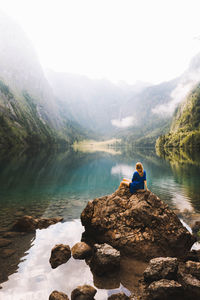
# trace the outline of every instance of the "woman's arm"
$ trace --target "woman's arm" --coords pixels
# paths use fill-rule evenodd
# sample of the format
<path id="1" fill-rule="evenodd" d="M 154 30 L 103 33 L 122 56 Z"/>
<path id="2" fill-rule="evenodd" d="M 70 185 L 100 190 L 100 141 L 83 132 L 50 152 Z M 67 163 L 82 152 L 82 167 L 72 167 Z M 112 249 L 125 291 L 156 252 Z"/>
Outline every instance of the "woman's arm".
<path id="1" fill-rule="evenodd" d="M 148 192 L 147 184 L 147 181 L 145 180 L 144 182 L 145 188 Z"/>

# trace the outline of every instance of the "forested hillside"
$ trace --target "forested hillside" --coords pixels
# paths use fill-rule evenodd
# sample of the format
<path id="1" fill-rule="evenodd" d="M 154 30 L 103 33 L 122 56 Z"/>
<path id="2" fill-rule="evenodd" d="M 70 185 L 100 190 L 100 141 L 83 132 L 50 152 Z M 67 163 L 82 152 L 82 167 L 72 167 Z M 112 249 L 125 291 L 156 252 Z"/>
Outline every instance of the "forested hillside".
<path id="1" fill-rule="evenodd" d="M 160 136 L 157 141 L 156 147 L 165 149 L 166 148 L 195 148 L 200 149 L 200 84 L 198 84 L 191 92 L 183 103 L 182 102 L 176 111 L 172 122 L 170 131 L 168 134 Z"/>
<path id="2" fill-rule="evenodd" d="M 29 146 L 50 145 L 66 145 L 71 144 L 76 140 L 86 137 L 86 133 L 81 129 L 79 125 L 63 116 L 62 111 L 56 102 L 54 94 L 45 77 L 38 58 L 33 46 L 20 27 L 13 20 L 0 13 L 0 33 L 1 37 L 0 50 L 0 138 L 0 147 L 3 148 L 15 146 L 25 147 Z"/>

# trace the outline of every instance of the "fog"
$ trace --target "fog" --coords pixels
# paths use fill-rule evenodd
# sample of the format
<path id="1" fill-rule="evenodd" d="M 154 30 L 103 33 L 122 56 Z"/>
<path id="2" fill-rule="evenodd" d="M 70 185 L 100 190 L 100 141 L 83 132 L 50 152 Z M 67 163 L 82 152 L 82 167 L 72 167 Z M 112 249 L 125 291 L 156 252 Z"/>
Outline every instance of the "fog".
<path id="1" fill-rule="evenodd" d="M 85 75 L 91 78 L 106 78 L 116 83 L 121 80 L 131 84 L 139 80 L 156 84 L 173 79 L 183 73 L 192 57 L 200 51 L 199 32 L 200 25 L 199 10 L 199 0 L 182 1 L 176 0 L 163 1 L 157 0 L 143 0 L 139 1 L 133 0 L 101 0 L 76 0 L 72 1 L 68 0 L 28 0 L 0 0 L 0 9 L 17 21 L 29 37 L 37 51 L 41 63 L 44 69 L 49 68 L 57 72 L 65 72 Z"/>
<path id="2" fill-rule="evenodd" d="M 125 1 L 117 0 L 103 1 L 91 0 L 59 1 L 59 5 L 55 0 L 45 1 L 24 1 L 0 0 L 0 9 L 4 12 L 0 21 L 0 78 L 16 93 L 22 94 L 25 89 L 32 95 L 37 105 L 37 110 L 44 124 L 46 120 L 57 129 L 72 121 L 76 128 L 81 128 L 86 132 L 92 132 L 93 136 L 108 137 L 136 133 L 140 135 L 150 134 L 155 130 L 165 128 L 169 123 L 174 111 L 200 79 L 200 54 L 200 42 L 199 37 L 200 20 L 198 14 L 198 2 L 193 0 L 189 2 L 181 1 L 181 12 L 178 0 L 162 3 L 157 0 Z M 3 107 L 9 107 L 8 103 L 2 102 Z"/>
<path id="3" fill-rule="evenodd" d="M 165 116 L 167 115 L 172 116 L 175 110 L 179 103 L 181 103 L 187 96 L 195 86 L 200 80 L 200 54 L 197 54 L 191 61 L 191 62 L 188 69 L 183 73 L 179 80 L 179 82 L 177 86 L 172 92 L 170 96 L 170 100 L 167 104 L 159 105 L 152 109 L 152 112 L 161 116 Z"/>

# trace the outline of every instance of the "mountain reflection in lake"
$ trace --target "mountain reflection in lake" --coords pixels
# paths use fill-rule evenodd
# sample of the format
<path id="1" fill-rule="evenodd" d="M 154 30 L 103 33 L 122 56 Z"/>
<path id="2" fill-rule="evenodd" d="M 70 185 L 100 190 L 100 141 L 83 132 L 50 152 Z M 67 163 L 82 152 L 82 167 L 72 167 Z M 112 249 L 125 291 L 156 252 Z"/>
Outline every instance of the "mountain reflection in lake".
<path id="1" fill-rule="evenodd" d="M 0 162 L 0 180 L 1 184 L 0 195 L 0 238 L 5 237 L 11 241 L 11 245 L 0 248 L 0 279 L 2 288 L 0 294 L 4 300 L 47 299 L 52 290 L 56 289 L 65 292 L 70 295 L 72 290 L 78 285 L 87 284 L 95 285 L 98 289 L 96 299 L 106 299 L 115 289 L 124 291 L 133 290 L 137 285 L 137 281 L 140 277 L 146 265 L 140 262 L 123 258 L 121 271 L 119 279 L 112 281 L 94 278 L 85 261 L 71 259 L 65 264 L 54 270 L 50 268 L 49 260 L 51 249 L 55 244 L 63 243 L 71 246 L 80 240 L 83 229 L 79 220 L 80 214 L 88 200 L 102 195 L 111 193 L 117 188 L 122 177 L 131 177 L 136 161 L 142 161 L 147 172 L 148 187 L 171 207 L 176 210 L 176 212 L 183 221 L 190 225 L 196 220 L 200 220 L 200 188 L 199 184 L 200 162 L 199 156 L 182 160 L 178 157 L 158 157 L 154 150 L 148 149 L 142 151 L 138 149 L 122 149 L 122 155 L 103 152 L 89 153 L 74 152 L 70 149 L 62 153 L 47 153 L 43 151 L 36 153 L 17 154 L 10 156 L 2 155 Z M 60 216 L 64 217 L 64 223 L 60 223 L 43 230 L 37 230 L 36 234 L 32 234 L 9 237 L 8 233 L 16 218 L 24 214 L 36 217 L 45 217 Z M 9 257 L 4 254 L 7 249 L 14 250 Z M 8 275 L 10 280 L 6 281 Z"/>

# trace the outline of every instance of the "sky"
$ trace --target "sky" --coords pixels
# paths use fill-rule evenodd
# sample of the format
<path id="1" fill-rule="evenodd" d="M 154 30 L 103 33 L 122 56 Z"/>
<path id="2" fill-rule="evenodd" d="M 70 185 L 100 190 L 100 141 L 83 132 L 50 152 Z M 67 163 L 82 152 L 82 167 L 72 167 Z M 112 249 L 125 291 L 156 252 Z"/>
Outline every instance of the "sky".
<path id="1" fill-rule="evenodd" d="M 44 69 L 48 68 L 57 71 L 85 75 L 91 78 L 106 78 L 116 83 L 120 81 L 132 84 L 141 81 L 155 84 L 172 79 L 182 74 L 187 67 L 192 57 L 200 51 L 200 20 L 199 16 L 200 6 L 200 0 L 16 0 L 0 0 L 0 10 L 16 20 L 27 34 L 34 46 Z"/>

